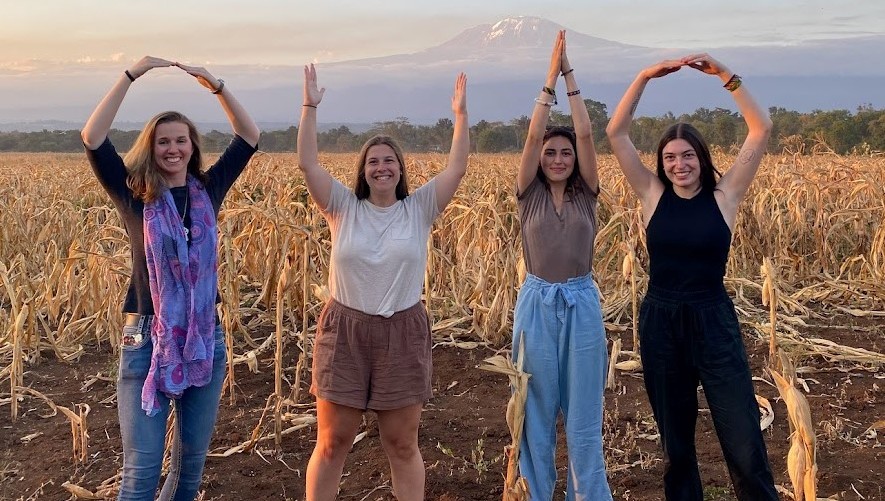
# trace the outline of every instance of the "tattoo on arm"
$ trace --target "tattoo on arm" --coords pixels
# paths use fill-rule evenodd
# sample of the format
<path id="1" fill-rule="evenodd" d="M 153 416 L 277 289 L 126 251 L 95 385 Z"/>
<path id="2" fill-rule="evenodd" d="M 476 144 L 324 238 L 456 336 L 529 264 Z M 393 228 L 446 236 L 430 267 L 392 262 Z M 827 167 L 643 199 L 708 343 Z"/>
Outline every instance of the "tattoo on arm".
<path id="1" fill-rule="evenodd" d="M 632 118 L 638 106 L 642 94 L 641 90 L 636 97 L 631 105 L 629 113 Z"/>
<path id="2" fill-rule="evenodd" d="M 741 152 L 739 158 L 740 163 L 745 165 L 751 162 L 755 159 L 756 155 L 756 150 L 751 148 Z"/>

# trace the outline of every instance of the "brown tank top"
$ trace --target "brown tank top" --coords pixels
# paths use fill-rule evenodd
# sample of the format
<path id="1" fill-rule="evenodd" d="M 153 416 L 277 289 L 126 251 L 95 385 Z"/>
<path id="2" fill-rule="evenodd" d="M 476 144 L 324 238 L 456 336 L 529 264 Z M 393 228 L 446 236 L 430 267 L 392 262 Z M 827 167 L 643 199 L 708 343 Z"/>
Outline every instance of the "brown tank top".
<path id="1" fill-rule="evenodd" d="M 597 229 L 597 194 L 590 189 L 582 178 L 578 177 L 573 189 L 566 191 L 560 213 L 556 212 L 551 192 L 537 176 L 523 193 L 516 197 L 522 237 L 522 249 L 527 272 L 551 283 L 561 283 L 571 278 L 585 276 L 592 271 L 594 244 Z"/>

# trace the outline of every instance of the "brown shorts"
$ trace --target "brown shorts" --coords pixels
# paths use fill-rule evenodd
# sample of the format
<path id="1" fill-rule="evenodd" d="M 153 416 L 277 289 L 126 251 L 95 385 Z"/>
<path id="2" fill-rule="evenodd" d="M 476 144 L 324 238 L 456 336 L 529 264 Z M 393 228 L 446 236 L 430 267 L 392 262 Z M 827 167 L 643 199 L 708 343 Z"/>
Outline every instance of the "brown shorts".
<path id="1" fill-rule="evenodd" d="M 331 298 L 324 308 L 319 319 L 313 357 L 311 393 L 317 397 L 338 404 L 358 409 L 391 410 L 426 402 L 432 396 L 431 377 L 432 371 L 430 325 L 424 305 L 419 303 L 388 318 L 364 313 L 347 307 Z"/>

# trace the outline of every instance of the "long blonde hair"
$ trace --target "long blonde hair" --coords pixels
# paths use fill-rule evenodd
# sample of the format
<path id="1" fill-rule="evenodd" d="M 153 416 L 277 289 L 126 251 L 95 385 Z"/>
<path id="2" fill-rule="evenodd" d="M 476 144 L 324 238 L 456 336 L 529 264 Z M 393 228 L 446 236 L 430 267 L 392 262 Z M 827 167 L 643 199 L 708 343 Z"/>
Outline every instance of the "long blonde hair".
<path id="1" fill-rule="evenodd" d="M 123 159 L 128 171 L 127 185 L 135 197 L 146 203 L 156 200 L 167 187 L 166 182 L 158 170 L 156 160 L 154 156 L 154 145 L 157 126 L 164 123 L 177 122 L 185 124 L 188 128 L 193 150 L 187 169 L 188 173 L 205 183 L 207 178 L 203 172 L 203 160 L 201 152 L 201 139 L 193 122 L 181 113 L 172 111 L 167 111 L 154 116 L 145 126 Z"/>

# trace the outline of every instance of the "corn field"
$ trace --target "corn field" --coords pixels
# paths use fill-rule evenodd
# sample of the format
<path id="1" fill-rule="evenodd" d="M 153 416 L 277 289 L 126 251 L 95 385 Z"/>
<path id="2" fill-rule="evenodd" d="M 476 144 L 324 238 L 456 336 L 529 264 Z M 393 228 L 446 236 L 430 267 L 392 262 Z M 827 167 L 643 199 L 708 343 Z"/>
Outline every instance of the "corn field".
<path id="1" fill-rule="evenodd" d="M 824 324 L 834 316 L 885 319 L 885 155 L 843 157 L 824 151 L 802 155 L 787 152 L 766 157 L 738 216 L 725 280 L 746 333 L 772 343 L 772 368 L 782 393 L 793 387 L 785 366 L 812 358 L 882 371 L 884 354 L 808 335 L 809 326 Z M 55 410 L 54 402 L 23 385 L 22 374 L 46 356 L 74 362 L 87 351 L 117 352 L 123 320 L 120 309 L 130 269 L 127 236 L 113 207 L 95 179 L 83 154 L 0 154 L 0 409 L 15 417 L 24 398 L 42 399 Z M 327 224 L 309 198 L 293 154 L 257 154 L 229 194 L 219 217 L 219 288 L 222 298 L 222 321 L 228 336 L 229 356 L 228 393 L 232 402 L 238 372 L 255 369 L 258 359 L 276 354 L 275 392 L 264 411 L 273 417 L 276 442 L 289 430 L 310 425 L 310 420 L 284 412 L 308 398 L 300 394 L 310 356 L 315 323 L 327 294 L 330 240 Z M 509 342 L 517 288 L 524 274 L 514 192 L 518 155 L 475 155 L 454 200 L 436 222 L 430 240 L 424 291 L 436 342 L 468 348 L 480 345 L 503 347 Z M 647 258 L 639 205 L 611 155 L 600 157 L 601 191 L 594 271 L 602 296 L 605 324 L 613 341 L 611 379 L 618 371 L 638 370 L 635 330 L 636 304 L 647 284 Z M 444 167 L 443 154 L 407 155 L 407 173 L 413 190 Z M 87 408 L 59 409 L 71 420 L 75 457 L 85 457 Z M 321 155 L 321 163 L 348 186 L 353 178 L 355 154 Z M 301 353 L 294 381 L 281 381 L 282 346 L 295 344 Z M 714 151 L 714 164 L 727 167 L 734 158 L 730 152 Z M 256 428 L 252 442 L 268 439 Z"/>

